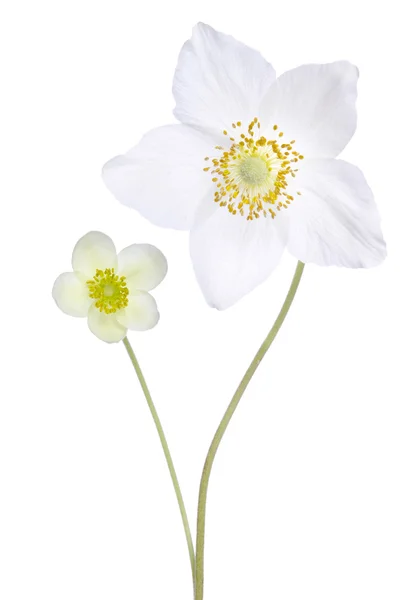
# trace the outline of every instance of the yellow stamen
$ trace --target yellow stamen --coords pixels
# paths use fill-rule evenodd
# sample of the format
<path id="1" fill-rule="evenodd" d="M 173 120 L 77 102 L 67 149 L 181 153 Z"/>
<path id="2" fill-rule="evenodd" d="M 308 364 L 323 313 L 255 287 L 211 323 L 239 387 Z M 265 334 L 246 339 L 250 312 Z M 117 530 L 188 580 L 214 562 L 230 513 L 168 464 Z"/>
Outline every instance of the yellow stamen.
<path id="1" fill-rule="evenodd" d="M 283 208 L 287 208 L 295 198 L 287 190 L 289 182 L 289 176 L 295 178 L 298 171 L 293 165 L 305 157 L 294 149 L 295 139 L 288 143 L 278 143 L 277 139 L 270 140 L 254 131 L 255 127 L 260 130 L 261 124 L 256 116 L 247 127 L 242 127 L 242 122 L 238 121 L 232 124 L 234 129 L 239 129 L 240 139 L 239 143 L 224 129 L 223 134 L 230 137 L 231 144 L 229 148 L 218 146 L 214 147 L 219 151 L 220 155 L 211 159 L 214 166 L 212 172 L 212 181 L 217 184 L 213 199 L 221 206 L 226 207 L 232 215 L 238 214 L 252 220 L 261 216 L 275 218 L 278 212 Z M 276 133 L 279 128 L 276 124 L 272 128 Z M 280 131 L 276 135 L 281 138 L 284 134 Z"/>
<path id="2" fill-rule="evenodd" d="M 127 287 L 125 277 L 116 275 L 114 269 L 107 269 L 103 270 L 97 269 L 94 277 L 86 282 L 89 290 L 89 296 L 97 301 L 94 304 L 99 311 L 108 314 L 114 313 L 119 310 L 125 308 L 128 304 L 128 299 L 129 291 Z"/>

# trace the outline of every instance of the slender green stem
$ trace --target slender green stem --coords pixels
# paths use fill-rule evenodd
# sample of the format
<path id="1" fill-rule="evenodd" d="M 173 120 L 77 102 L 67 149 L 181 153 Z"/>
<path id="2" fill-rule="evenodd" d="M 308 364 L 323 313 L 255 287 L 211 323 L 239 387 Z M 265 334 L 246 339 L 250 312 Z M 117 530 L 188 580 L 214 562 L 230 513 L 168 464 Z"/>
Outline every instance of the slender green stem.
<path id="1" fill-rule="evenodd" d="M 148 405 L 156 427 L 167 463 L 179 506 L 188 547 L 189 554 L 192 572 L 193 584 L 195 590 L 195 557 L 194 548 L 187 515 L 180 487 L 165 435 L 162 426 L 145 380 L 137 359 L 127 337 L 124 337 L 123 342 L 130 358 L 145 396 Z"/>
<path id="2" fill-rule="evenodd" d="M 204 578 L 204 550 L 206 506 L 209 480 L 215 456 L 228 425 L 251 379 L 274 340 L 290 308 L 296 294 L 305 265 L 299 261 L 286 298 L 279 314 L 267 336 L 257 352 L 240 383 L 226 411 L 214 436 L 207 455 L 202 474 L 199 493 L 196 546 L 196 569 L 195 592 L 195 600 L 203 600 Z"/>

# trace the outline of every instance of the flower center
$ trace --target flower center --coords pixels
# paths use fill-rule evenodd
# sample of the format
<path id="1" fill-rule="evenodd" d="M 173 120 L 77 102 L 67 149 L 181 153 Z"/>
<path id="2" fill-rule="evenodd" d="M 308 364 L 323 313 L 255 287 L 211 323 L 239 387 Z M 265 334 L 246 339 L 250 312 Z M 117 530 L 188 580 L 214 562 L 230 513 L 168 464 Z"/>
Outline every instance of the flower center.
<path id="1" fill-rule="evenodd" d="M 238 169 L 240 177 L 247 186 L 257 186 L 266 181 L 269 173 L 269 168 L 266 160 L 262 156 L 252 155 L 243 159 Z"/>
<path id="2" fill-rule="evenodd" d="M 294 199 L 287 189 L 290 181 L 290 177 L 295 178 L 298 169 L 294 168 L 297 162 L 305 158 L 294 149 L 295 139 L 288 143 L 281 143 L 280 139 L 267 140 L 266 136 L 255 136 L 255 128 L 260 129 L 260 121 L 255 117 L 246 129 L 242 127 L 242 123 L 238 121 L 232 124 L 236 137 L 231 136 L 225 129 L 222 133 L 230 138 L 230 147 L 216 146 L 219 156 L 211 159 L 213 167 L 204 167 L 204 171 L 209 172 L 213 175 L 212 181 L 217 184 L 214 194 L 214 201 L 223 207 L 227 207 L 230 213 L 246 216 L 247 220 L 252 220 L 261 216 L 275 218 L 280 210 L 289 206 Z M 278 130 L 278 126 L 274 125 L 272 129 L 274 138 L 282 138 L 284 133 Z M 204 159 L 209 162 L 210 157 Z"/>
<path id="3" fill-rule="evenodd" d="M 94 277 L 86 282 L 89 290 L 89 296 L 97 301 L 93 304 L 101 311 L 110 314 L 128 306 L 128 299 L 129 291 L 126 284 L 126 278 L 123 276 L 121 277 L 115 274 L 114 268 L 102 270 L 97 269 Z"/>

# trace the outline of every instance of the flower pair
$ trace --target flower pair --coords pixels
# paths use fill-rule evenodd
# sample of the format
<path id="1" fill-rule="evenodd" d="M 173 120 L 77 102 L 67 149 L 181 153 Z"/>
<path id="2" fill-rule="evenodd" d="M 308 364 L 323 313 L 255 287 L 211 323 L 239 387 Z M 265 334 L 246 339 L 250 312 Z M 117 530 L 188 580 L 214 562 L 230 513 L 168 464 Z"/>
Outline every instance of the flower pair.
<path id="1" fill-rule="evenodd" d="M 285 247 L 301 262 L 354 268 L 375 266 L 385 258 L 386 248 L 373 195 L 362 173 L 357 167 L 336 158 L 350 140 L 356 128 L 356 107 L 358 70 L 348 62 L 302 66 L 276 77 L 273 67 L 256 51 L 202 23 L 196 26 L 180 53 L 173 84 L 176 106 L 174 112 L 180 123 L 153 129 L 130 151 L 109 161 L 103 169 L 104 181 L 113 194 L 124 204 L 134 208 L 155 225 L 190 231 L 190 254 L 197 279 L 209 305 L 221 309 L 229 307 L 267 278 L 279 262 Z M 112 342 L 124 338 L 127 329 L 148 329 L 157 323 L 158 313 L 154 300 L 148 292 L 164 278 L 167 267 L 163 254 L 151 245 L 132 245 L 117 255 L 113 244 L 107 236 L 93 232 L 80 240 L 73 253 L 73 273 L 63 274 L 54 285 L 54 296 L 61 309 L 74 316 L 87 316 L 90 329 L 100 338 Z"/>

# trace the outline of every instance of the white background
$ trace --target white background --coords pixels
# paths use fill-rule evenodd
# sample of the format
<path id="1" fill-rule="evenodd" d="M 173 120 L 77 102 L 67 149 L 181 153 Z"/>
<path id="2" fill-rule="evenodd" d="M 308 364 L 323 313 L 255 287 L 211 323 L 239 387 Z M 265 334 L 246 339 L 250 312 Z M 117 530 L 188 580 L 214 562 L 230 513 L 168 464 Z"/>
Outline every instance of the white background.
<path id="1" fill-rule="evenodd" d="M 1 337 L 2 341 L 0 419 L 0 597 L 4 600 L 152 600 L 192 598 L 188 557 L 174 494 L 151 418 L 123 346 L 103 344 L 89 333 L 85 321 L 68 318 L 57 310 L 50 295 L 55 276 L 69 268 L 72 248 L 79 237 L 93 228 L 109 233 L 119 248 L 135 242 L 155 243 L 168 257 L 171 271 L 156 292 L 162 319 L 156 330 L 131 336 L 169 438 L 194 530 L 199 476 L 208 445 L 232 392 L 278 311 L 292 276 L 295 260 L 287 256 L 268 282 L 228 311 L 220 313 L 206 306 L 194 279 L 188 255 L 187 234 L 157 229 L 112 198 L 99 177 L 103 162 L 134 145 L 149 128 L 173 121 L 171 83 L 179 49 L 199 19 L 258 48 L 279 72 L 302 63 L 349 59 L 360 67 L 358 131 L 344 155 L 363 169 L 379 203 L 390 257 L 381 267 L 366 272 L 307 266 L 295 303 L 278 339 L 246 393 L 218 454 L 210 484 L 206 557 L 206 600 L 401 600 L 419 599 L 419 561 L 418 252 L 418 110 L 417 25 L 412 2 L 325 1 L 203 2 L 181 0 L 169 2 L 71 0 L 5 2 L 1 19 L 1 262 Z"/>

